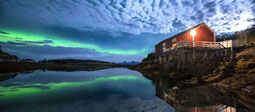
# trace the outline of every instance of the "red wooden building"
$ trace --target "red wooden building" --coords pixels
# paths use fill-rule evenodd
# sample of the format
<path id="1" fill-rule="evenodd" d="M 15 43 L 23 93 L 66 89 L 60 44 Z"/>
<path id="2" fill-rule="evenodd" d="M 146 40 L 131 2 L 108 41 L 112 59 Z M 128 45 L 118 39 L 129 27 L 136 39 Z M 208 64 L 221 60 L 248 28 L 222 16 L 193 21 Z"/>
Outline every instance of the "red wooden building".
<path id="1" fill-rule="evenodd" d="M 203 23 L 197 25 L 191 28 L 176 35 L 162 41 L 155 46 L 156 57 L 163 57 L 166 52 L 176 48 L 177 47 L 212 47 L 216 46 L 215 33 L 207 24 L 203 22 Z"/>

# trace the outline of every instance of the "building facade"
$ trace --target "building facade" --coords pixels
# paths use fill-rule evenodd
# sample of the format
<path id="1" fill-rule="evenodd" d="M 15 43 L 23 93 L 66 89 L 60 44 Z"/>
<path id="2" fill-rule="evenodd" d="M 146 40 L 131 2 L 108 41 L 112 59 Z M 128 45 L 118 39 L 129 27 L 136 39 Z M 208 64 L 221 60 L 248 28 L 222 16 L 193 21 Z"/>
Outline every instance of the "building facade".
<path id="1" fill-rule="evenodd" d="M 184 46 L 187 47 L 213 47 L 213 44 L 216 45 L 215 43 L 216 41 L 215 37 L 215 33 L 207 24 L 203 22 L 203 23 L 197 25 L 176 35 L 162 41 L 155 46 L 155 53 L 156 57 L 164 57 L 164 53 L 176 47 Z"/>

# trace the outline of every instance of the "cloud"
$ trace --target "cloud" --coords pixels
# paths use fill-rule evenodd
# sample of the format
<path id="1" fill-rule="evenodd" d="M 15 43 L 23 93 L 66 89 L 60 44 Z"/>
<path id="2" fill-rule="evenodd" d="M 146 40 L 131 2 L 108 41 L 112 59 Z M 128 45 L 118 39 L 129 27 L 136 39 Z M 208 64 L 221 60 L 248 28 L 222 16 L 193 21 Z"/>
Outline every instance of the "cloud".
<path id="1" fill-rule="evenodd" d="M 48 0 L 33 1 L 35 0 L 24 0 L 20 2 L 17 0 L 2 0 L 0 3 L 2 6 L 0 13 L 3 19 L 6 19 L 1 24 L 8 24 L 7 19 L 15 19 L 14 23 L 8 23 L 13 24 L 24 23 L 33 26 L 39 25 L 52 26 L 52 25 L 64 27 L 68 27 L 85 31 L 98 31 L 109 32 L 111 35 L 120 36 L 122 32 L 134 34 L 149 33 L 170 33 L 176 31 L 173 25 L 177 20 L 187 27 L 190 27 L 201 22 L 205 21 L 217 32 L 228 32 L 237 30 L 241 26 L 247 27 L 252 23 L 246 20 L 254 18 L 254 0 L 249 1 L 245 0 L 206 0 L 196 0 L 192 1 L 188 0 L 139 0 L 141 1 L 133 0 L 80 0 L 68 0 L 64 1 L 58 0 L 54 1 Z M 229 25 L 222 25 L 229 22 Z"/>

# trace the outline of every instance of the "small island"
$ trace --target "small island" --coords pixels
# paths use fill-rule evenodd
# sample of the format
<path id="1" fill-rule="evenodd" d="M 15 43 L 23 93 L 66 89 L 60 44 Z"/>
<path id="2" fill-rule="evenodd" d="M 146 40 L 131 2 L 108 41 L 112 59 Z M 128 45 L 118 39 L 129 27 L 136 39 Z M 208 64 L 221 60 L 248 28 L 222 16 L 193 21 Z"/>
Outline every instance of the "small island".
<path id="1" fill-rule="evenodd" d="M 35 60 L 31 59 L 19 59 L 17 56 L 6 53 L 1 50 L 0 53 L 0 81 L 15 77 L 17 74 L 24 73 L 28 73 L 32 72 L 36 70 L 41 70 L 46 71 L 44 70 L 59 71 L 65 71 L 69 72 L 74 71 L 92 71 L 96 70 L 112 68 L 119 67 L 125 67 L 126 65 L 119 64 L 111 62 L 100 61 L 94 60 L 89 60 L 69 59 L 52 59 L 48 60 L 44 59 L 37 62 Z"/>

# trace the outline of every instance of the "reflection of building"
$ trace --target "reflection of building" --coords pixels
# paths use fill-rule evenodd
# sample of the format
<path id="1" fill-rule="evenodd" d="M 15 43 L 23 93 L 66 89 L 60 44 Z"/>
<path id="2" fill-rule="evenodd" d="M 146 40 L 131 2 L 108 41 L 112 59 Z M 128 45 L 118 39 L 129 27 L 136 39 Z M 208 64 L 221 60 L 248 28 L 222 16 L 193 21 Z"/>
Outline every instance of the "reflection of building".
<path id="1" fill-rule="evenodd" d="M 187 112 L 236 112 L 236 108 L 225 105 L 215 105 L 211 106 L 207 106 L 201 107 L 195 107 L 189 108 L 188 107 Z"/>

